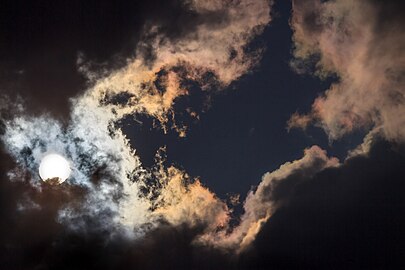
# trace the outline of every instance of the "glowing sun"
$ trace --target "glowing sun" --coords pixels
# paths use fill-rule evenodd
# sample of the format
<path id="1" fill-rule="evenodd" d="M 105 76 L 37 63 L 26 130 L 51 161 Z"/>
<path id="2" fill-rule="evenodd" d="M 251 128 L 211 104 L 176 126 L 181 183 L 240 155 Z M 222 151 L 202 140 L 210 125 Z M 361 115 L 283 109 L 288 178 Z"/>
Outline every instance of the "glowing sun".
<path id="1" fill-rule="evenodd" d="M 62 156 L 58 154 L 49 154 L 44 157 L 41 161 L 39 168 L 39 173 L 42 180 L 46 181 L 50 180 L 55 181 L 60 184 L 66 180 L 70 176 L 71 170 L 69 162 Z"/>

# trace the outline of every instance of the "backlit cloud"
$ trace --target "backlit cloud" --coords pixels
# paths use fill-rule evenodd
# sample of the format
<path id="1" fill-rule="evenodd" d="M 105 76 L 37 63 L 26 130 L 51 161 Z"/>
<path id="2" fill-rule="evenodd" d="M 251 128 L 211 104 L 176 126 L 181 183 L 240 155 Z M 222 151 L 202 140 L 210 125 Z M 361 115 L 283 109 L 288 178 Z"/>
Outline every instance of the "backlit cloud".
<path id="1" fill-rule="evenodd" d="M 57 220 L 73 231 L 81 232 L 108 231 L 113 235 L 124 235 L 137 238 L 165 222 L 174 225 L 187 224 L 191 227 L 205 226 L 204 233 L 212 233 L 227 226 L 230 211 L 225 204 L 197 180 L 189 178 L 185 172 L 173 167 L 165 168 L 160 164 L 158 170 L 148 170 L 143 167 L 139 158 L 120 128 L 119 121 L 126 115 L 146 114 L 157 119 L 165 128 L 174 103 L 177 98 L 188 93 L 182 82 L 191 80 L 207 92 L 211 88 L 222 89 L 251 70 L 260 58 L 261 50 L 249 51 L 248 46 L 254 37 L 260 34 L 270 21 L 270 2 L 266 0 L 230 1 L 195 1 L 184 1 L 183 7 L 196 16 L 196 21 L 189 29 L 185 26 L 180 35 L 171 36 L 170 31 L 163 31 L 162 24 L 146 21 L 141 39 L 136 48 L 136 56 L 128 59 L 124 67 L 114 70 L 95 70 L 94 65 L 81 54 L 78 60 L 79 70 L 88 77 L 88 89 L 80 95 L 71 99 L 70 121 L 64 125 L 49 115 L 35 116 L 27 115 L 24 111 L 24 104 L 12 109 L 6 101 L 2 103 L 3 112 L 13 111 L 13 117 L 4 117 L 5 131 L 2 137 L 6 150 L 16 160 L 16 168 L 9 172 L 9 177 L 15 182 L 27 180 L 39 193 L 44 185 L 37 174 L 40 161 L 46 153 L 55 152 L 65 156 L 72 164 L 72 175 L 63 185 L 78 186 L 83 195 L 74 202 L 62 205 L 57 214 Z M 27 197 L 26 201 L 36 207 L 36 202 Z M 180 135 L 184 135 L 182 129 L 178 128 Z"/>

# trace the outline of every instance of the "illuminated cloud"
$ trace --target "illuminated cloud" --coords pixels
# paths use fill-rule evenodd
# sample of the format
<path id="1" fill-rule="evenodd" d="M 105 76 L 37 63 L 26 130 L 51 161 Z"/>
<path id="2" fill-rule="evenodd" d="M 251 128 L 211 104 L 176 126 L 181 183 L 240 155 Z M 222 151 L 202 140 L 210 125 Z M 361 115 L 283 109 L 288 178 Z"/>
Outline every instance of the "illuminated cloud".
<path id="1" fill-rule="evenodd" d="M 285 163 L 277 170 L 265 174 L 257 188 L 249 193 L 244 203 L 244 213 L 241 218 L 240 224 L 229 234 L 223 232 L 213 235 L 204 235 L 201 240 L 220 247 L 233 250 L 242 251 L 250 245 L 255 239 L 261 228 L 278 208 L 286 204 L 293 193 L 296 186 L 300 184 L 326 168 L 339 166 L 339 161 L 335 158 L 329 158 L 326 154 L 326 152 L 317 146 L 313 146 L 304 151 L 304 155 L 301 159 Z"/>
<path id="2" fill-rule="evenodd" d="M 306 150 L 302 159 L 286 163 L 274 172 L 265 174 L 257 189 L 249 193 L 244 204 L 245 211 L 237 227 L 230 224 L 231 209 L 196 179 L 192 179 L 184 172 L 174 167 L 166 168 L 159 159 L 155 170 L 146 170 L 116 123 L 126 115 L 146 114 L 155 117 L 164 125 L 176 99 L 188 93 L 181 83 L 185 80 L 192 80 L 208 91 L 214 84 L 221 89 L 247 72 L 255 65 L 260 56 L 260 51 L 246 53 L 246 46 L 269 23 L 270 6 L 268 1 L 192 1 L 189 6 L 204 19 L 192 30 L 177 38 L 169 38 L 161 32 L 158 25 L 145 25 L 145 44 L 139 43 L 137 57 L 129 60 L 126 66 L 106 75 L 92 71 L 89 64 L 80 56 L 78 63 L 81 71 L 88 76 L 91 86 L 84 94 L 72 100 L 71 120 L 68 127 L 63 127 L 56 121 L 47 116 L 32 118 L 22 114 L 6 123 L 4 139 L 10 153 L 18 162 L 19 167 L 28 169 L 33 186 L 39 181 L 36 171 L 42 156 L 49 151 L 56 151 L 71 159 L 75 167 L 69 184 L 82 186 L 86 191 L 86 199 L 77 206 L 68 205 L 60 209 L 57 220 L 75 231 L 109 231 L 113 234 L 122 234 L 137 238 L 165 223 L 175 226 L 187 225 L 192 228 L 202 228 L 195 239 L 195 243 L 238 252 L 242 251 L 254 241 L 263 224 L 269 219 L 276 209 L 286 201 L 297 183 L 327 167 L 337 166 L 338 160 L 327 157 L 324 151 L 315 146 Z M 147 58 L 143 51 L 148 45 L 153 57 Z M 25 148 L 32 151 L 25 156 L 21 155 Z M 216 21 L 211 18 L 219 15 L 225 19 Z"/>
<path id="3" fill-rule="evenodd" d="M 403 48 L 405 43 L 403 32 L 403 15 L 401 15 L 401 1 L 395 1 L 388 3 L 367 0 L 355 1 L 344 0 L 330 1 L 310 0 L 312 1 L 293 1 L 293 9 L 291 21 L 291 25 L 294 31 L 293 40 L 295 44 L 293 67 L 299 72 L 307 72 L 313 64 L 316 74 L 321 77 L 335 74 L 338 78 L 325 93 L 321 95 L 314 101 L 311 112 L 307 115 L 293 115 L 288 124 L 289 128 L 294 127 L 305 127 L 311 122 L 321 126 L 328 134 L 331 139 L 336 139 L 357 129 L 369 130 L 375 128 L 381 129 L 382 133 L 388 140 L 403 141 L 405 137 L 405 83 L 403 74 L 405 69 L 405 56 Z"/>
<path id="4" fill-rule="evenodd" d="M 161 25 L 147 24 L 145 28 L 144 41 L 138 45 L 136 58 L 128 60 L 127 66 L 114 72 L 110 75 L 95 82 L 89 92 L 96 100 L 107 100 L 112 96 L 116 96 L 124 93 L 130 96 L 124 101 L 117 105 L 109 104 L 119 118 L 127 114 L 146 113 L 159 119 L 164 125 L 167 121 L 167 115 L 177 97 L 188 94 L 187 89 L 182 88 L 182 81 L 191 80 L 198 84 L 204 89 L 209 89 L 213 83 L 220 88 L 227 86 L 233 81 L 249 71 L 257 62 L 260 58 L 260 50 L 247 52 L 246 47 L 253 38 L 262 32 L 264 28 L 270 21 L 270 4 L 268 0 L 228 1 L 191 1 L 188 6 L 200 19 L 193 29 L 187 31 L 180 37 L 174 39 L 161 32 Z M 90 78 L 98 78 L 88 68 L 86 64 L 82 62 L 82 70 Z M 156 84 L 157 80 L 161 84 L 160 88 Z M 147 46 L 149 54 L 144 53 Z"/>
<path id="5" fill-rule="evenodd" d="M 305 149 L 302 158 L 281 165 L 278 169 L 264 174 L 259 185 L 248 192 L 241 217 L 234 217 L 232 206 L 239 204 L 239 194 L 233 194 L 229 199 L 229 205 L 204 185 L 204 179 L 194 179 L 183 170 L 167 164 L 162 156 L 163 148 L 156 155 L 156 163 L 147 169 L 121 129 L 121 121 L 127 116 L 147 116 L 161 123 L 163 129 L 172 128 L 185 137 L 186 127 L 176 126 L 174 105 L 183 95 L 191 95 L 190 83 L 208 93 L 224 89 L 253 69 L 260 59 L 262 50 L 249 47 L 250 43 L 269 25 L 272 0 L 186 0 L 182 1 L 159 1 L 158 19 L 145 20 L 131 56 L 119 63 L 101 63 L 88 60 L 86 53 L 79 53 L 77 60 L 78 70 L 87 77 L 87 89 L 61 91 L 61 97 L 70 96 L 69 120 L 62 122 L 45 113 L 39 116 L 26 112 L 26 103 L 11 96 L 0 96 L 0 137 L 6 153 L 0 147 L 0 177 L 10 181 L 0 181 L 4 221 L 0 229 L 1 236 L 6 239 L 0 249 L 14 261 L 37 254 L 38 267 L 79 269 L 74 264 L 76 259 L 93 263 L 95 268 L 174 269 L 186 268 L 233 269 L 238 263 L 249 265 L 249 248 L 262 241 L 268 227 L 278 241 L 267 241 L 261 252 L 273 256 L 261 256 L 259 260 L 271 260 L 281 254 L 282 265 L 301 264 L 306 260 L 319 268 L 318 260 L 333 251 L 332 260 L 351 257 L 339 257 L 338 252 L 359 254 L 355 248 L 364 243 L 368 262 L 374 262 L 368 251 L 370 239 L 393 237 L 398 242 L 395 233 L 403 222 L 397 219 L 404 191 L 396 185 L 403 177 L 403 157 L 383 142 L 376 144 L 374 139 L 381 135 L 391 140 L 403 140 L 405 134 L 403 60 L 400 16 L 394 16 L 382 24 L 379 18 L 385 16 L 384 8 L 375 2 L 366 0 L 294 1 L 291 23 L 295 47 L 292 65 L 298 73 L 307 72 L 314 63 L 315 74 L 323 78 L 332 74 L 339 78 L 324 94 L 316 99 L 311 112 L 305 115 L 293 114 L 287 126 L 305 128 L 312 123 L 322 126 L 333 140 L 359 128 L 371 130 L 362 144 L 350 152 L 343 164 L 318 146 Z M 51 185 L 41 180 L 37 172 L 42 158 L 49 152 L 60 153 L 72 163 L 72 176 L 60 185 Z M 355 219 L 362 225 L 375 220 L 391 225 L 381 231 L 378 222 L 372 224 L 370 232 L 350 222 Z M 170 16 L 172 12 L 165 7 L 174 7 L 181 14 L 172 29 Z M 302 252 L 304 260 L 285 261 L 291 254 L 291 250 Z M 346 238 L 357 234 L 355 247 L 350 247 Z M 319 228 L 328 232 L 331 238 L 325 243 Z M 54 93 L 39 104 L 48 104 L 54 99 Z M 298 241 L 308 236 L 315 239 L 304 240 L 304 252 Z M 331 243 L 341 243 L 331 249 L 323 247 Z M 347 234 L 347 229 L 357 227 L 352 234 Z M 390 259 L 396 256 L 386 249 Z M 391 186 L 384 190 L 384 185 L 391 181 Z M 165 263 L 177 261 L 176 267 Z M 368 189 L 370 179 L 375 184 Z M 47 94 L 50 87 L 40 91 Z M 337 237 L 344 231 L 342 240 Z"/>
<path id="6" fill-rule="evenodd" d="M 25 172 L 31 185 L 40 191 L 43 186 L 38 174 L 38 170 L 41 159 L 49 152 L 59 153 L 67 158 L 73 165 L 71 177 L 67 181 L 66 185 L 76 185 L 80 187 L 87 193 L 87 197 L 79 208 L 72 209 L 68 208 L 60 210 L 60 220 L 67 223 L 69 227 L 83 229 L 88 224 L 79 224 L 75 221 L 82 222 L 79 217 L 86 215 L 99 219 L 101 227 L 107 226 L 112 228 L 125 223 L 119 213 L 125 209 L 125 205 L 130 201 L 133 206 L 133 212 L 137 214 L 136 220 L 131 220 L 131 224 L 142 224 L 146 222 L 149 205 L 148 201 L 139 197 L 139 190 L 145 174 L 138 158 L 130 147 L 124 135 L 117 129 L 111 134 L 108 129 L 110 120 L 107 113 L 100 107 L 94 106 L 89 102 L 83 107 L 78 103 L 72 113 L 72 121 L 69 127 L 64 127 L 58 122 L 46 116 L 41 117 L 19 116 L 6 122 L 6 130 L 3 139 L 9 153 L 17 161 L 17 168 L 8 174 L 13 181 L 25 181 L 20 172 Z M 108 218 L 102 218 L 101 212 L 110 213 Z M 132 183 L 136 178 L 138 183 Z"/>
<path id="7" fill-rule="evenodd" d="M 254 37 L 261 33 L 270 20 L 270 2 L 266 0 L 226 1 L 184 1 L 184 8 L 189 8 L 198 19 L 192 27 L 173 37 L 158 23 L 146 22 L 141 41 L 137 44 L 136 55 L 129 59 L 124 67 L 111 71 L 93 69 L 91 62 L 85 60 L 85 55 L 79 54 L 78 62 L 79 70 L 88 77 L 88 89 L 82 94 L 71 99 L 70 122 L 62 124 L 49 115 L 31 116 L 25 113 L 23 104 L 13 108 L 5 101 L 1 104 L 4 111 L 13 111 L 14 116 L 4 118 L 5 131 L 2 137 L 6 150 L 15 159 L 17 167 L 8 174 L 12 180 L 18 182 L 28 178 L 30 184 L 40 192 L 44 185 L 38 175 L 38 167 L 43 156 L 49 152 L 56 152 L 68 158 L 73 166 L 71 177 L 63 185 L 78 186 L 85 197 L 76 198 L 76 203 L 61 205 L 56 219 L 71 230 L 81 232 L 108 231 L 113 235 L 121 234 L 136 238 L 165 222 L 174 225 L 205 226 L 204 233 L 212 233 L 227 226 L 230 211 L 227 206 L 197 180 L 191 181 L 185 173 L 173 167 L 150 171 L 145 169 L 117 123 L 126 115 L 144 114 L 157 118 L 165 128 L 176 98 L 188 93 L 182 84 L 186 80 L 191 80 L 207 91 L 211 88 L 221 89 L 251 70 L 260 58 L 261 51 L 248 51 L 247 47 Z M 153 179 L 157 179 L 156 185 L 149 185 Z M 178 127 L 179 134 L 183 136 L 184 131 Z"/>
<path id="8" fill-rule="evenodd" d="M 167 170 L 161 171 L 158 176 L 163 187 L 161 192 L 154 202 L 156 209 L 153 214 L 160 216 L 170 223 L 177 226 L 186 223 L 192 227 L 197 226 L 204 226 L 207 232 L 212 232 L 222 228 L 229 222 L 229 210 L 225 203 L 220 200 L 197 180 L 196 182 L 188 183 L 189 179 L 183 172 L 173 167 L 169 167 Z"/>

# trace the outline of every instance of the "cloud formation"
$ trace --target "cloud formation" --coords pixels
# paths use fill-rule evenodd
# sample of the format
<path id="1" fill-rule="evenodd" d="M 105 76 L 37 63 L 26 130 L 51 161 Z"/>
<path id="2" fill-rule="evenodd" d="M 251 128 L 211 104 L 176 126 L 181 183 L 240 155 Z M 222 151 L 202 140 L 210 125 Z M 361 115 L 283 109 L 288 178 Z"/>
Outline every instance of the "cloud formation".
<path id="1" fill-rule="evenodd" d="M 353 269 L 382 267 L 401 268 L 405 263 L 403 254 L 404 246 L 404 187 L 403 179 L 405 172 L 402 165 L 405 161 L 404 156 L 386 142 L 372 144 L 368 156 L 357 156 L 349 159 L 339 166 L 316 147 L 309 148 L 302 159 L 284 165 L 274 172 L 267 174 L 264 179 L 273 179 L 264 186 L 271 187 L 271 192 L 263 194 L 264 202 L 273 201 L 271 218 L 261 224 L 261 230 L 255 237 L 250 246 L 236 257 L 224 251 L 196 241 L 205 233 L 204 226 L 191 227 L 186 224 L 171 225 L 166 223 L 147 231 L 143 237 L 136 240 L 117 234 L 112 237 L 104 230 L 89 232 L 67 230 L 63 223 L 57 222 L 58 210 L 67 204 L 85 199 L 85 193 L 76 186 L 57 186 L 43 185 L 42 192 L 23 182 L 12 182 L 7 180 L 6 171 L 14 165 L 7 155 L 0 152 L 0 180 L 0 202 L 2 218 L 0 225 L 0 264 L 8 269 L 34 269 L 40 267 L 47 269 L 132 269 L 238 269 L 259 268 L 296 269 L 321 269 L 330 266 Z M 31 207 L 15 211 L 22 198 L 27 196 L 40 205 L 40 208 Z M 328 163 L 332 166 L 322 169 Z"/>
<path id="2" fill-rule="evenodd" d="M 244 212 L 237 227 L 236 226 L 230 234 L 221 231 L 218 235 L 203 236 L 204 240 L 210 242 L 219 247 L 226 248 L 233 250 L 242 251 L 248 247 L 255 239 L 261 228 L 273 214 L 277 209 L 288 203 L 289 199 L 293 194 L 296 186 L 302 184 L 302 182 L 318 173 L 326 168 L 339 166 L 339 161 L 335 158 L 329 158 L 325 151 L 316 146 L 314 146 L 305 150 L 302 158 L 294 161 L 285 163 L 278 169 L 272 172 L 269 172 L 264 175 L 256 190 L 250 191 L 244 203 Z"/>
<path id="3" fill-rule="evenodd" d="M 340 80 L 315 101 L 312 113 L 302 116 L 294 114 L 289 126 L 305 126 L 317 120 L 334 140 L 357 128 L 374 128 L 363 144 L 353 151 L 343 164 L 316 145 L 304 150 L 303 158 L 284 164 L 274 171 L 266 173 L 258 186 L 249 192 L 243 206 L 244 212 L 238 220 L 231 219 L 233 209 L 200 182 L 173 165 L 166 166 L 162 153 L 157 154 L 155 166 L 146 169 L 120 127 L 121 120 L 127 116 L 145 115 L 157 119 L 164 129 L 175 128 L 184 137 L 185 128 L 169 122 L 175 113 L 173 106 L 178 99 L 189 94 L 186 83 L 191 82 L 207 92 L 221 90 L 253 69 L 260 58 L 261 50 L 250 51 L 249 44 L 270 22 L 271 1 L 265 0 L 228 1 L 216 0 L 164 1 L 179 12 L 178 16 L 169 15 L 145 20 L 136 43 L 135 53 L 114 69 L 86 59 L 87 54 L 80 54 L 77 63 L 79 70 L 88 79 L 86 91 L 70 99 L 69 121 L 63 124 L 48 114 L 32 115 L 26 112 L 23 102 L 12 103 L 7 95 L 0 102 L 1 124 L 1 137 L 6 154 L 0 154 L 0 193 L 0 210 L 5 215 L 0 227 L 0 263 L 18 268 L 99 269 L 141 268 L 160 269 L 164 268 L 187 269 L 210 268 L 226 269 L 251 266 L 250 251 L 258 246 L 263 257 L 256 261 L 259 267 L 288 265 L 283 243 L 294 243 L 286 234 L 299 231 L 293 238 L 298 240 L 309 231 L 315 240 L 324 236 L 322 229 L 329 228 L 339 236 L 345 232 L 333 226 L 335 221 L 359 235 L 362 231 L 353 229 L 346 214 L 355 220 L 363 209 L 372 222 L 374 210 L 392 220 L 403 208 L 403 197 L 391 191 L 402 192 L 403 156 L 385 145 L 374 145 L 374 132 L 380 129 L 387 139 L 400 141 L 403 137 L 402 98 L 402 59 L 399 53 L 402 40 L 399 34 L 395 43 L 393 39 L 399 28 L 393 27 L 399 17 L 382 23 L 377 18 L 385 12 L 377 3 L 369 1 L 294 1 L 292 22 L 295 45 L 295 68 L 299 71 L 313 60 L 320 76 L 336 73 Z M 38 169 L 41 160 L 48 152 L 56 152 L 66 157 L 72 163 L 73 171 L 70 179 L 56 187 L 39 180 Z M 335 258 L 327 252 L 324 262 L 309 250 L 310 261 L 300 245 L 296 245 L 298 258 L 308 266 L 330 265 Z M 323 254 L 325 246 L 304 238 L 304 248 L 314 247 L 318 254 Z M 376 26 L 391 30 L 384 40 L 377 39 Z M 388 188 L 379 194 L 386 173 L 390 176 Z M 402 245 L 393 247 L 394 259 L 401 263 L 399 255 Z M 396 224 L 404 224 L 400 218 L 398 222 L 385 223 L 394 232 Z M 374 243 L 384 245 L 385 230 Z M 361 193 L 371 178 L 371 193 Z M 348 247 L 332 237 L 339 245 L 334 254 Z M 278 252 L 284 256 L 273 264 L 266 259 L 277 257 Z M 379 228 L 369 227 L 360 221 L 366 232 Z M 346 210 L 352 206 L 364 206 L 358 211 Z M 271 241 L 262 244 L 270 230 Z M 349 191 L 349 202 L 340 198 Z M 345 253 L 339 264 L 351 257 Z M 386 50 L 391 43 L 396 44 L 392 50 Z M 297 230 L 295 223 L 305 225 Z M 316 213 L 306 219 L 306 213 Z M 277 243 L 274 235 L 281 235 Z"/>
<path id="4" fill-rule="evenodd" d="M 68 123 L 61 123 L 48 114 L 38 116 L 26 115 L 24 104 L 3 102 L 1 107 L 4 126 L 2 137 L 6 150 L 16 162 L 16 167 L 7 174 L 13 182 L 28 184 L 38 192 L 42 191 L 45 185 L 38 176 L 38 167 L 43 156 L 50 152 L 55 152 L 64 156 L 72 163 L 73 171 L 70 179 L 62 185 L 77 186 L 81 194 L 74 202 L 61 205 L 55 218 L 73 232 L 95 233 L 103 231 L 109 232 L 109 237 L 120 235 L 135 239 L 165 223 L 175 226 L 183 224 L 192 227 L 204 227 L 203 233 L 212 233 L 225 227 L 229 220 L 229 208 L 197 180 L 191 179 L 183 172 L 173 167 L 165 168 L 160 162 L 155 170 L 145 169 L 120 128 L 120 120 L 128 115 L 144 114 L 156 118 L 165 129 L 175 100 L 188 92 L 184 85 L 184 81 L 192 81 L 207 92 L 210 88 L 221 89 L 251 70 L 260 57 L 260 51 L 248 51 L 247 47 L 254 37 L 261 33 L 270 20 L 270 2 L 266 0 L 254 1 L 194 1 L 182 1 L 179 6 L 197 19 L 189 25 L 180 25 L 181 31 L 167 29 L 159 20 L 147 20 L 138 43 L 135 56 L 127 59 L 125 66 L 111 71 L 94 69 L 94 63 L 87 61 L 84 55 L 80 55 L 78 61 L 79 70 L 88 78 L 88 88 L 83 94 L 70 98 L 71 108 Z M 24 201 L 26 206 L 38 207 L 34 199 L 27 197 Z M 176 126 L 181 136 L 184 130 Z"/>
<path id="5" fill-rule="evenodd" d="M 305 176 L 303 180 L 295 186 L 294 191 L 289 197 L 289 203 L 279 208 L 264 226 L 252 244 L 254 248 L 245 255 L 246 267 L 257 269 L 323 269 L 329 268 L 338 269 L 359 269 L 402 268 L 405 264 L 404 250 L 405 244 L 405 200 L 403 195 L 405 191 L 405 185 L 404 181 L 405 171 L 403 165 L 405 158 L 403 150 L 398 149 L 398 145 L 375 139 L 370 148 L 367 156 L 361 155 L 350 158 L 338 167 L 333 166 L 311 176 Z"/>
<path id="6" fill-rule="evenodd" d="M 312 1 L 293 1 L 293 8 L 291 20 L 291 26 L 294 30 L 293 39 L 295 45 L 294 54 L 295 58 L 292 62 L 292 66 L 299 72 L 306 72 L 313 67 L 317 75 L 323 78 L 329 75 L 336 75 L 337 79 L 326 92 L 322 94 L 314 101 L 311 112 L 307 115 L 293 115 L 288 124 L 289 127 L 305 127 L 312 122 L 322 127 L 332 139 L 336 139 L 357 129 L 369 130 L 375 128 L 379 129 L 388 140 L 403 141 L 405 137 L 405 83 L 403 74 L 405 69 L 405 56 L 403 48 L 405 43 L 402 27 L 403 23 L 404 5 L 401 1 L 392 1 L 388 3 L 367 0 L 355 1 L 344 0 L 330 1 L 310 0 Z"/>
<path id="7" fill-rule="evenodd" d="M 164 126 L 168 121 L 168 116 L 176 98 L 189 93 L 183 86 L 185 81 L 192 81 L 206 90 L 214 86 L 218 89 L 224 88 L 250 70 L 260 58 L 260 50 L 248 52 L 247 46 L 254 37 L 262 32 L 264 28 L 270 21 L 270 4 L 268 0 L 254 1 L 212 1 L 186 1 L 185 6 L 194 13 L 197 19 L 190 31 L 184 31 L 181 37 L 172 38 L 161 30 L 163 26 L 156 24 L 145 24 L 144 40 L 137 47 L 137 57 L 130 60 L 124 68 L 117 70 L 107 77 L 97 80 L 89 91 L 93 98 L 104 101 L 119 118 L 127 114 L 144 113 L 156 117 Z M 110 103 L 111 98 L 121 94 L 127 94 L 126 98 L 117 104 Z M 92 73 L 84 63 L 81 69 L 90 78 L 97 79 L 97 74 Z"/>

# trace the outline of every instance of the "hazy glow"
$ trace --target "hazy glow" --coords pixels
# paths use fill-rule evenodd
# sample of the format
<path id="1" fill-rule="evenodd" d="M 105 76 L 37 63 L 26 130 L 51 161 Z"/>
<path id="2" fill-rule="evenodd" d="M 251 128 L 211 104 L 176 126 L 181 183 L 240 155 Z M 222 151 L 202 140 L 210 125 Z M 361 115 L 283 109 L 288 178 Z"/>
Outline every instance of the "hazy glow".
<path id="1" fill-rule="evenodd" d="M 51 179 L 58 178 L 59 183 L 61 183 L 65 181 L 70 175 L 71 171 L 69 163 L 64 157 L 58 154 L 47 154 L 42 160 L 39 169 L 39 173 L 41 178 L 45 181 Z"/>

